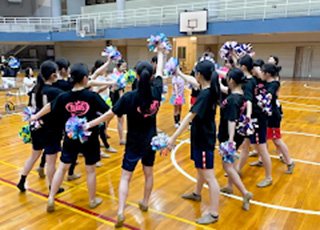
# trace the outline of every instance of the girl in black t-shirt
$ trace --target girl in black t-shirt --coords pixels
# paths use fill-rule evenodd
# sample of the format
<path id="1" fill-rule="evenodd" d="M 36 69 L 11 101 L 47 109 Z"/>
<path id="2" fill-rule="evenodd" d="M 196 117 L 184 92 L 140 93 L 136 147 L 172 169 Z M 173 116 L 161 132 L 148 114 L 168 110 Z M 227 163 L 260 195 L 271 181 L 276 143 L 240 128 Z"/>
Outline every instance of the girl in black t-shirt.
<path id="1" fill-rule="evenodd" d="M 185 75 L 178 70 L 178 74 L 190 83 L 201 90 L 194 105 L 192 107 L 190 111 L 183 120 L 179 128 L 168 140 L 168 147 L 173 148 L 178 137 L 188 125 L 190 121 L 192 121 L 191 132 L 191 158 L 194 162 L 197 170 L 197 184 L 193 193 L 181 195 L 184 199 L 188 199 L 196 201 L 201 201 L 201 193 L 204 182 L 207 182 L 209 186 L 210 201 L 209 213 L 196 220 L 197 223 L 202 224 L 207 224 L 217 222 L 219 218 L 218 214 L 219 198 L 219 185 L 214 173 L 214 154 L 216 135 L 215 117 L 216 107 L 219 98 L 220 90 L 219 86 L 218 75 L 214 70 L 214 64 L 207 60 L 205 60 L 198 63 L 195 69 L 195 78 Z"/>
<path id="2" fill-rule="evenodd" d="M 137 66 L 138 88 L 132 91 L 125 93 L 114 106 L 111 111 L 109 111 L 100 117 L 88 123 L 88 127 L 93 127 L 107 120 L 109 120 L 115 115 L 121 117 L 126 114 L 127 116 L 127 127 L 128 125 L 127 139 L 122 166 L 122 171 L 119 188 L 119 199 L 118 218 L 115 227 L 122 227 L 125 219 L 124 212 L 125 204 L 129 190 L 129 184 L 134 170 L 137 164 L 140 160 L 142 161 L 143 169 L 145 176 L 144 198 L 139 202 L 139 206 L 142 211 L 147 211 L 149 199 L 152 191 L 153 183 L 153 167 L 155 158 L 155 154 L 150 144 L 152 139 L 156 134 L 156 117 L 161 101 L 161 95 L 163 87 L 162 82 L 163 54 L 160 50 L 158 53 L 158 62 L 156 74 L 157 78 L 153 79 L 153 66 L 147 61 L 140 62 Z"/>
<path id="3" fill-rule="evenodd" d="M 280 110 L 277 103 L 278 99 L 278 94 L 280 87 L 280 83 L 277 79 L 277 73 L 279 72 L 279 68 L 273 64 L 268 63 L 263 66 L 262 70 L 262 74 L 265 75 L 265 79 L 267 80 L 266 86 L 267 92 L 272 95 L 271 103 L 272 107 L 272 115 L 268 117 L 267 140 L 272 140 L 277 149 L 283 154 L 284 160 L 286 162 L 288 169 L 285 173 L 288 174 L 292 174 L 295 164 L 290 157 L 290 154 L 288 148 L 281 138 L 281 134 L 280 125 L 282 119 Z"/>
<path id="4" fill-rule="evenodd" d="M 35 115 L 31 117 L 31 120 L 35 120 L 49 113 L 55 116 L 55 125 L 61 128 L 61 130 L 64 129 L 66 123 L 71 117 L 76 116 L 81 118 L 86 117 L 88 121 L 90 121 L 96 118 L 98 112 L 105 113 L 109 108 L 102 98 L 96 93 L 88 90 L 87 87 L 89 71 L 85 64 L 80 63 L 74 65 L 71 69 L 71 74 L 74 84 L 74 88 L 70 91 L 63 93 L 52 102 L 48 104 L 40 111 Z M 96 207 L 102 202 L 102 198 L 96 198 L 96 164 L 100 159 L 100 146 L 98 136 L 99 131 L 98 127 L 95 127 L 91 129 L 90 128 L 91 134 L 86 142 L 81 143 L 79 139 L 70 139 L 66 134 L 64 137 L 63 148 L 59 166 L 55 174 L 52 184 L 52 188 L 48 197 L 47 212 L 52 212 L 55 210 L 54 197 L 63 180 L 65 174 L 72 162 L 74 162 L 79 152 L 83 153 L 85 159 L 87 179 L 87 184 L 89 195 L 89 206 L 91 209 Z"/>
<path id="5" fill-rule="evenodd" d="M 242 89 L 242 85 L 247 80 L 244 74 L 239 68 L 232 68 L 227 74 L 227 84 L 232 93 L 221 103 L 221 115 L 219 131 L 219 135 L 218 135 L 220 144 L 224 142 L 229 141 L 229 143 L 235 143 L 234 149 L 238 149 L 242 143 L 244 138 L 238 134 L 236 128 L 237 122 L 241 115 L 243 115 L 246 109 L 247 102 L 243 93 Z M 236 170 L 235 163 L 228 163 L 222 160 L 223 167 L 228 175 L 228 185 L 219 191 L 230 194 L 233 194 L 233 184 L 239 189 L 243 196 L 243 209 L 249 210 L 249 201 L 253 196 L 251 192 L 248 192 L 243 184 L 239 175 Z"/>
<path id="6" fill-rule="evenodd" d="M 47 172 L 50 188 L 55 171 L 55 166 L 56 162 L 57 154 L 61 149 L 60 142 L 62 138 L 62 134 L 61 130 L 56 125 L 54 121 L 54 117 L 51 115 L 47 115 L 40 118 L 44 122 L 40 129 L 31 131 L 33 149 L 32 150 L 32 154 L 25 163 L 21 178 L 17 186 L 21 192 L 25 192 L 25 181 L 27 176 L 36 162 L 40 156 L 43 150 L 46 155 L 47 167 Z M 57 80 L 57 66 L 54 62 L 50 61 L 45 61 L 41 66 L 41 76 L 38 77 L 38 82 L 34 89 L 34 93 L 31 94 L 29 106 L 32 106 L 38 110 L 39 110 L 48 103 L 52 102 L 59 94 L 63 93 L 63 91 L 51 85 Z M 63 188 L 60 188 L 58 192 L 63 192 Z"/>

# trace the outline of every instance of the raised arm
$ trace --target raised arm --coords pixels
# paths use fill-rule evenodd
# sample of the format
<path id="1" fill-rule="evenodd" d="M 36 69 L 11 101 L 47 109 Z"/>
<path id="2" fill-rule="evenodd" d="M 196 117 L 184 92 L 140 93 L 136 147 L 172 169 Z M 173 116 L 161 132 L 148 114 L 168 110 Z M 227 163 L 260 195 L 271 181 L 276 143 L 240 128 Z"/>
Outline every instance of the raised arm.
<path id="1" fill-rule="evenodd" d="M 161 77 L 163 76 L 163 72 L 164 58 L 164 54 L 162 50 L 159 50 L 158 53 L 158 61 L 157 65 L 156 74 L 155 76 L 159 76 Z"/>
<path id="2" fill-rule="evenodd" d="M 108 80 L 104 81 L 96 80 L 90 80 L 87 85 L 88 87 L 99 86 L 106 86 L 106 87 L 115 85 L 117 81 L 115 80 Z"/>
<path id="3" fill-rule="evenodd" d="M 110 62 L 110 57 L 108 57 L 107 61 L 93 73 L 90 77 L 93 81 L 94 80 L 98 77 L 101 72 L 109 68 L 107 67 L 109 66 L 111 61 Z"/>
<path id="4" fill-rule="evenodd" d="M 200 85 L 197 81 L 196 78 L 189 75 L 187 75 L 181 72 L 179 67 L 178 66 L 177 71 L 178 75 L 183 78 L 183 79 L 189 83 L 194 87 L 198 89 L 200 89 Z"/>

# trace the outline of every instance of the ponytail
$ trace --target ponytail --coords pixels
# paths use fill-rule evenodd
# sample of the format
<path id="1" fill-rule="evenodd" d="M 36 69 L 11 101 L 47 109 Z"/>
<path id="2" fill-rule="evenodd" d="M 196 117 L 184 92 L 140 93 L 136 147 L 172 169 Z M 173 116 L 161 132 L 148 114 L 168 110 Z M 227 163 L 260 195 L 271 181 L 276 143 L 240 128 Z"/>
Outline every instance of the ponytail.
<path id="1" fill-rule="evenodd" d="M 51 76 L 51 75 L 56 73 L 58 68 L 57 64 L 54 62 L 49 60 L 44 62 L 43 62 L 41 66 L 40 67 L 40 73 L 37 78 L 37 83 L 35 87 L 35 94 L 36 106 L 39 110 L 40 109 L 42 108 L 44 104 L 43 99 L 43 88 L 45 84 L 45 80 L 46 82 Z"/>
<path id="2" fill-rule="evenodd" d="M 137 66 L 137 73 L 140 77 L 138 84 L 138 95 L 139 93 L 138 102 L 138 106 L 140 107 L 140 111 L 143 113 L 147 112 L 147 110 L 149 110 L 153 100 L 152 96 L 151 85 L 151 78 L 153 74 L 153 68 L 151 64 L 149 62 L 143 61 L 144 62 L 140 62 Z"/>
<path id="3" fill-rule="evenodd" d="M 215 70 L 212 74 L 211 79 L 210 85 L 210 89 L 212 97 L 212 106 L 214 106 L 214 108 L 217 103 L 220 97 L 220 89 L 219 76 Z"/>

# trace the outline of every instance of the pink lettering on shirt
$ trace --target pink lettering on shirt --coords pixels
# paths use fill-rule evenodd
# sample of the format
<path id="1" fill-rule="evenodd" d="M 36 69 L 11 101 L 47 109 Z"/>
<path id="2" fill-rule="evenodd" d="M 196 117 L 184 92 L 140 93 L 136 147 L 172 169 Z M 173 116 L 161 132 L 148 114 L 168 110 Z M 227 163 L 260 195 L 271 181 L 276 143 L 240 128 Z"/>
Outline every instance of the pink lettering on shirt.
<path id="1" fill-rule="evenodd" d="M 66 105 L 66 110 L 71 113 L 72 116 L 82 116 L 86 114 L 90 108 L 89 104 L 86 102 L 82 101 L 79 101 L 75 102 L 71 102 Z"/>

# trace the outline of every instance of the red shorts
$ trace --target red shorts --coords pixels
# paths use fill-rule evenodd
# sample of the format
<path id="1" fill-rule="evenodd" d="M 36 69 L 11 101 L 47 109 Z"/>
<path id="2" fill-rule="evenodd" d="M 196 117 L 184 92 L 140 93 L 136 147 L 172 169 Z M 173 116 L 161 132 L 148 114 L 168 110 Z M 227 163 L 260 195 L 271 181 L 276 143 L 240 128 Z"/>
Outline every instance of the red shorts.
<path id="1" fill-rule="evenodd" d="M 280 128 L 267 128 L 267 140 L 281 139 L 281 132 Z"/>
<path id="2" fill-rule="evenodd" d="M 190 102 L 191 105 L 194 105 L 197 98 L 198 97 L 191 97 Z"/>

